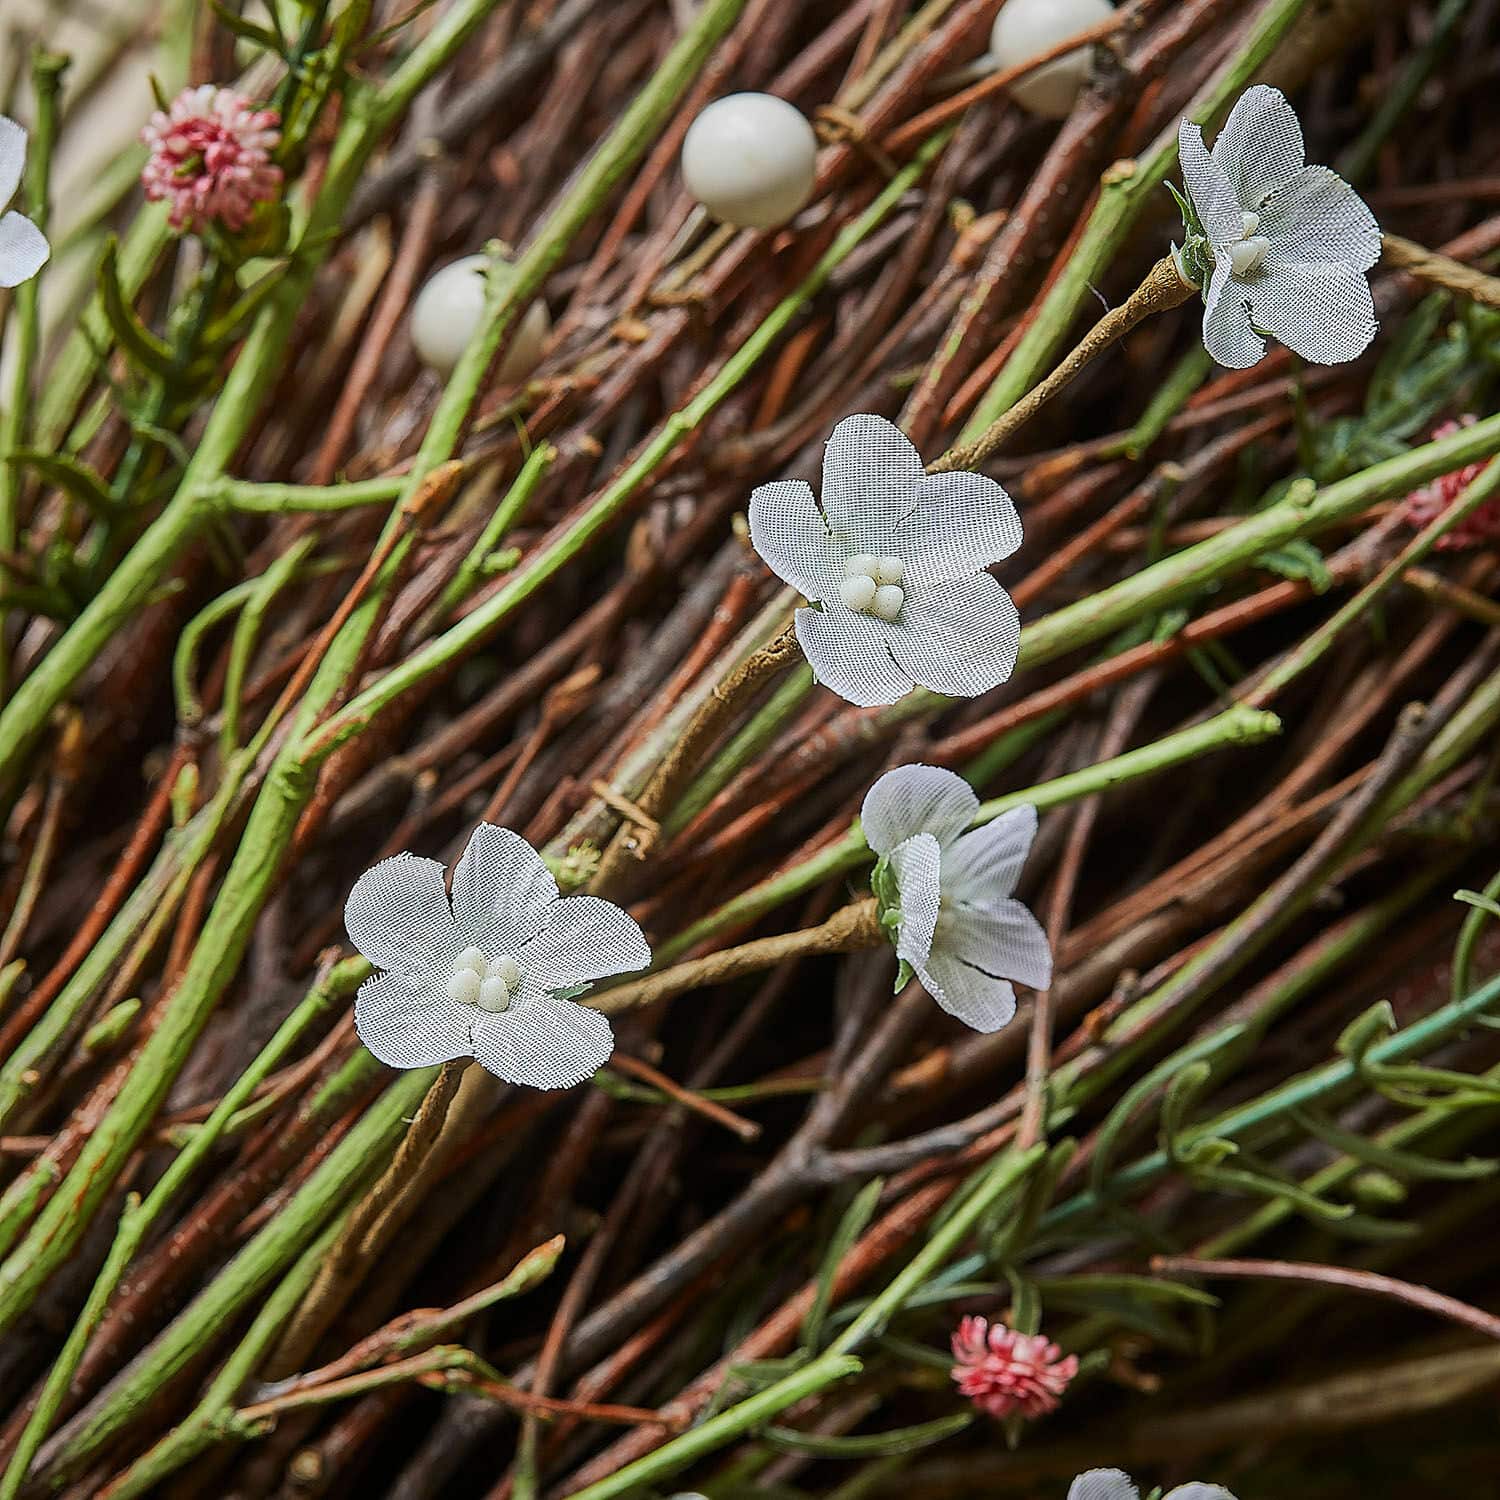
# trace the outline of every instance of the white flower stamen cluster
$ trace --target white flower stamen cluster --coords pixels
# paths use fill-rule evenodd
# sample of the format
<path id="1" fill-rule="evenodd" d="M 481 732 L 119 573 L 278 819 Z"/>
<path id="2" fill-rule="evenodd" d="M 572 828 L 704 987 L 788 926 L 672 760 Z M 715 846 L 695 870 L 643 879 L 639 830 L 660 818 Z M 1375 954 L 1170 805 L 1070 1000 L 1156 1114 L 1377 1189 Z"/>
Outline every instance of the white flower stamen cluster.
<path id="1" fill-rule="evenodd" d="M 901 586 L 905 575 L 905 563 L 898 557 L 880 557 L 867 553 L 858 553 L 846 560 L 845 576 L 839 587 L 840 600 L 852 611 L 860 612 L 893 622 L 899 617 L 904 601 L 904 591 Z"/>
<path id="2" fill-rule="evenodd" d="M 454 1000 L 491 1013 L 499 1013 L 508 1009 L 512 992 L 520 984 L 521 972 L 517 959 L 508 955 L 490 960 L 477 946 L 470 946 L 457 956 L 453 973 L 448 982 L 448 995 Z"/>
<path id="3" fill-rule="evenodd" d="M 1267 237 L 1258 233 L 1260 218 L 1259 213 L 1243 209 L 1241 217 L 1242 238 L 1227 246 L 1235 276 L 1245 279 L 1257 271 L 1263 263 L 1271 247 Z"/>

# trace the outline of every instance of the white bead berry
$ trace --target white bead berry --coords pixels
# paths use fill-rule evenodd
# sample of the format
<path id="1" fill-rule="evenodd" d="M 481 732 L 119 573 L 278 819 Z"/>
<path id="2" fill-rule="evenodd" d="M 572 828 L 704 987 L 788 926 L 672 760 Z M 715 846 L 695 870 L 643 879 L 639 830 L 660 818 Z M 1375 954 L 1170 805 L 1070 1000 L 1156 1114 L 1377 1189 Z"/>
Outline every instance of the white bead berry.
<path id="1" fill-rule="evenodd" d="M 881 619 L 893 622 L 899 617 L 904 604 L 904 592 L 901 587 L 894 585 L 881 585 L 877 589 L 869 611 Z"/>
<path id="2" fill-rule="evenodd" d="M 849 609 L 858 612 L 867 611 L 876 597 L 877 587 L 876 580 L 865 573 L 844 578 L 839 585 L 840 599 Z"/>
<path id="3" fill-rule="evenodd" d="M 787 223 L 809 199 L 815 180 L 817 139 L 807 118 L 789 102 L 766 93 L 746 92 L 725 96 L 710 103 L 692 122 L 682 146 L 682 173 L 689 192 L 718 220 L 741 227 L 768 228 Z"/>
<path id="4" fill-rule="evenodd" d="M 1007 71 L 1106 19 L 1115 11 L 1111 0 L 1006 0 L 992 26 L 989 55 L 997 70 Z M 1077 95 L 1091 74 L 1092 62 L 1091 49 L 1084 47 L 1068 53 L 1011 84 L 1009 92 L 1024 109 L 1045 119 L 1063 119 L 1072 111 Z"/>
<path id="5" fill-rule="evenodd" d="M 456 968 L 448 982 L 448 993 L 450 998 L 463 1004 L 474 1005 L 479 1001 L 483 982 L 479 974 L 469 967 Z"/>
<path id="6" fill-rule="evenodd" d="M 481 982 L 475 1002 L 482 1010 L 493 1013 L 502 1012 L 508 1008 L 510 1001 L 510 988 L 501 977 L 488 977 Z"/>
<path id="7" fill-rule="evenodd" d="M 868 553 L 859 553 L 851 556 L 846 560 L 844 569 L 846 576 L 851 578 L 864 576 L 874 578 L 880 560 L 876 555 Z"/>
<path id="8" fill-rule="evenodd" d="M 478 254 L 461 258 L 438 270 L 424 285 L 412 305 L 409 333 L 421 361 L 445 377 L 450 374 L 484 319 L 486 279 L 490 256 Z M 526 379 L 538 364 L 552 325 L 545 304 L 539 300 L 532 302 L 512 336 L 496 373 L 500 382 L 515 383 Z M 512 273 L 507 262 L 496 262 L 493 274 L 504 279 Z"/>
<path id="9" fill-rule="evenodd" d="M 520 966 L 515 958 L 507 955 L 489 961 L 486 972 L 487 978 L 498 978 L 509 988 L 514 989 L 520 980 Z"/>
<path id="10" fill-rule="evenodd" d="M 888 556 L 880 558 L 873 576 L 879 585 L 899 585 L 903 583 L 905 575 L 905 564 L 899 557 Z"/>

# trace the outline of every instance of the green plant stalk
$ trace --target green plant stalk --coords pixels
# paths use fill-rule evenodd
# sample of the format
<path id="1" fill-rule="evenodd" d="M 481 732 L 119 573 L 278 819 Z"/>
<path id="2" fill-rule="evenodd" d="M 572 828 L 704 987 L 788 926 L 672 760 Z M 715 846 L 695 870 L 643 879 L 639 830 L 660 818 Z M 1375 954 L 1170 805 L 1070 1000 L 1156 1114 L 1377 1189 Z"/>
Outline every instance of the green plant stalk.
<path id="1" fill-rule="evenodd" d="M 1351 1059 L 1341 1059 L 1295 1077 L 1276 1089 L 1184 1132 L 1184 1148 L 1209 1137 L 1236 1138 L 1258 1130 L 1297 1109 L 1303 1109 L 1339 1092 L 1358 1080 L 1358 1068 Z M 1472 1024 L 1500 1003 L 1499 977 L 1461 1001 L 1449 1003 L 1372 1045 L 1366 1057 L 1376 1064 L 1393 1063 L 1420 1056 Z M 1122 1193 L 1145 1186 L 1171 1171 L 1171 1161 L 1165 1152 L 1157 1150 L 1113 1174 L 1111 1190 Z M 1043 1215 L 1040 1228 L 1050 1233 L 1104 1206 L 1092 1190 L 1083 1191 Z"/>
<path id="2" fill-rule="evenodd" d="M 1027 392 L 1061 344 L 1091 290 L 1123 244 L 1138 214 L 1177 162 L 1177 130 L 1174 123 L 1126 171 L 1106 174 L 1097 203 L 1062 272 L 1040 304 L 1027 330 L 961 432 L 959 443 L 973 442 Z M 1260 11 L 1242 49 L 1196 94 L 1185 114 L 1200 125 L 1210 122 L 1248 82 L 1268 58 L 1305 7 L 1308 0 L 1273 0 Z"/>
<path id="3" fill-rule="evenodd" d="M 687 435 L 694 431 L 743 380 L 848 255 L 882 222 L 905 192 L 917 181 L 952 133 L 944 131 L 930 138 L 856 221 L 845 227 L 801 284 L 777 305 L 693 400 L 669 417 L 618 477 L 610 483 L 569 532 L 527 559 L 502 589 L 355 697 L 325 728 L 318 741 L 318 759 L 330 753 L 348 737 L 368 725 L 380 711 L 431 674 L 472 650 L 572 559 L 631 502 L 640 489 Z M 479 344 L 472 344 L 455 372 L 449 392 L 466 371 L 476 380 L 484 372 L 477 364 Z M 521 285 L 522 258 L 512 288 Z"/>
<path id="4" fill-rule="evenodd" d="M 962 1202 L 888 1284 L 832 1342 L 828 1349 L 798 1370 L 603 1479 L 576 1492 L 571 1500 L 607 1500 L 669 1477 L 696 1460 L 757 1429 L 769 1418 L 801 1400 L 861 1371 L 861 1361 L 851 1352 L 868 1338 L 878 1334 L 905 1305 L 911 1294 L 947 1262 L 990 1206 L 1024 1179 L 1047 1148 L 1040 1142 L 1022 1154 L 1002 1153 L 979 1169 L 961 1189 Z"/>
<path id="5" fill-rule="evenodd" d="M 131 1193 L 105 1262 L 52 1367 L 0 1483 L 0 1500 L 16 1500 L 31 1462 L 48 1431 L 86 1347 L 126 1269 L 155 1222 L 229 1126 L 236 1113 L 334 999 L 352 992 L 368 969 L 362 960 L 352 959 L 332 967 L 284 1021 L 274 1035 L 227 1092 L 156 1183 L 145 1201 Z"/>
<path id="6" fill-rule="evenodd" d="M 339 221 L 371 152 L 420 88 L 446 65 L 500 0 L 458 0 L 379 92 L 351 83 L 347 89 L 345 115 L 329 157 L 323 185 L 285 276 L 257 315 L 174 494 L 81 613 L 0 711 L 0 797 L 17 776 L 22 762 L 50 714 L 100 649 L 146 602 L 182 550 L 214 512 L 199 494 L 223 475 L 280 371 L 282 353 L 317 272 L 335 239 Z"/>
<path id="7" fill-rule="evenodd" d="M 1142 747 L 1063 776 L 983 803 L 974 821 L 988 821 L 1002 811 L 1028 802 L 1042 810 L 1079 800 L 1122 783 L 1156 773 L 1228 745 L 1252 743 L 1279 733 L 1280 721 L 1273 715 L 1238 704 L 1209 720 Z M 724 929 L 744 925 L 777 906 L 831 878 L 845 874 L 872 859 L 857 820 L 848 834 L 804 861 L 752 887 L 660 945 L 654 952 L 657 967 Z"/>
<path id="8" fill-rule="evenodd" d="M 14 552 L 18 536 L 18 507 L 23 480 L 22 470 L 6 459 L 26 446 L 26 422 L 32 406 L 32 378 L 40 341 L 40 272 L 17 286 L 13 294 L 14 326 L 17 332 L 11 388 L 0 431 L 0 551 Z M 51 162 L 58 124 L 58 98 L 68 58 L 38 50 L 33 56 L 32 69 L 36 124 L 32 137 L 27 184 L 27 208 L 38 229 L 45 231 L 49 220 Z M 8 695 L 9 664 L 4 645 L 4 610 L 0 607 L 0 702 Z M 3 588 L 8 570 L 0 563 L 0 592 Z"/>
<path id="9" fill-rule="evenodd" d="M 299 1256 L 298 1277 L 306 1263 L 305 1248 L 320 1235 L 320 1229 L 376 1177 L 438 1071 L 428 1067 L 402 1074 L 362 1113 L 349 1132 L 292 1197 L 118 1377 L 107 1395 L 68 1438 L 48 1476 L 55 1481 L 74 1473 L 143 1409 L 154 1393 L 184 1367 L 278 1276 L 276 1299 L 287 1284 L 286 1267 Z M 280 1335 L 306 1287 L 288 1300 L 275 1332 Z M 232 1405 L 233 1390 L 215 1401 L 214 1411 Z"/>
<path id="10" fill-rule="evenodd" d="M 557 450 L 552 444 L 541 444 L 529 455 L 506 494 L 497 507 L 432 609 L 431 618 L 434 624 L 442 621 L 464 600 L 483 573 L 486 559 L 497 549 L 519 517 L 557 456 Z"/>
<path id="11" fill-rule="evenodd" d="M 237 1347 L 215 1376 L 193 1411 L 127 1469 L 110 1488 L 111 1500 L 125 1500 L 158 1494 L 163 1480 L 232 1432 L 233 1403 L 237 1394 L 276 1339 L 280 1336 L 342 1228 L 342 1216 L 314 1243 L 303 1251 L 292 1270 L 280 1280 Z"/>
<path id="12" fill-rule="evenodd" d="M 750 763 L 812 691 L 814 684 L 810 667 L 803 661 L 793 668 L 767 701 L 732 738 L 689 787 L 665 824 L 668 834 L 674 834 L 691 822 L 743 767 Z"/>
<path id="13" fill-rule="evenodd" d="M 199 493 L 205 505 L 217 505 L 228 511 L 279 514 L 299 512 L 321 513 L 391 502 L 401 497 L 407 488 L 406 476 L 391 476 L 324 486 L 255 482 L 221 478 L 201 487 Z"/>

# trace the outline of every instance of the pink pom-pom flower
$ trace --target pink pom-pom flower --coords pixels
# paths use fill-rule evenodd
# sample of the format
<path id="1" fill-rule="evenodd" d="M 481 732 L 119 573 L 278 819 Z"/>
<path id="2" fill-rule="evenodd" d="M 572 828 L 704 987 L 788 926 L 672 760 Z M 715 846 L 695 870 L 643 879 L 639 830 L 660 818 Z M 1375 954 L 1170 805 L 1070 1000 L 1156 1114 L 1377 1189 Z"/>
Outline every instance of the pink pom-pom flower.
<path id="1" fill-rule="evenodd" d="M 170 223 L 174 229 L 196 231 L 214 222 L 235 233 L 245 229 L 257 204 L 275 199 L 281 189 L 282 170 L 270 162 L 270 153 L 280 141 L 279 116 L 273 109 L 255 109 L 246 97 L 230 89 L 208 84 L 182 90 L 167 111 L 156 110 L 141 135 L 151 154 L 141 175 L 146 197 L 171 203 Z"/>
<path id="2" fill-rule="evenodd" d="M 1404 502 L 1403 517 L 1413 529 L 1421 530 L 1440 516 L 1479 475 L 1489 461 L 1471 464 L 1441 476 L 1428 485 L 1409 494 Z M 1441 537 L 1436 545 L 1439 550 L 1458 550 L 1500 543 L 1500 499 L 1491 498 Z M 1470 413 L 1457 421 L 1446 421 L 1432 432 L 1433 439 L 1438 440 L 1454 435 L 1463 427 L 1473 425 L 1477 419 Z"/>
<path id="3" fill-rule="evenodd" d="M 955 1363 L 951 1373 L 961 1393 L 990 1416 L 1001 1418 L 1017 1413 L 1031 1419 L 1052 1411 L 1078 1370 L 1077 1356 L 1063 1356 L 1059 1347 L 1040 1335 L 1025 1335 L 998 1323 L 992 1325 L 982 1316 L 965 1316 L 950 1340 Z"/>

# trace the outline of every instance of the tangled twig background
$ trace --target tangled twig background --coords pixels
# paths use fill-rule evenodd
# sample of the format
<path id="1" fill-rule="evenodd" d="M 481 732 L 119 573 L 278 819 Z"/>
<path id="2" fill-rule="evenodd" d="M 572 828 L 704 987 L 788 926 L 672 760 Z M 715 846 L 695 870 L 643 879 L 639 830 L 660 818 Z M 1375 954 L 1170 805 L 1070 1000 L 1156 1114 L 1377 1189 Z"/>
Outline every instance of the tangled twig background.
<path id="1" fill-rule="evenodd" d="M 1479 1493 L 1495 1473 L 1494 1129 L 1500 1093 L 1495 927 L 1452 893 L 1494 880 L 1500 633 L 1494 545 L 1413 555 L 1408 494 L 1498 451 L 1494 85 L 1500 57 L 1496 0 L 1130 0 L 1097 39 L 1094 80 L 1061 125 L 1035 119 L 962 71 L 982 49 L 997 0 L 280 4 L 307 28 L 298 77 L 333 79 L 299 149 L 309 206 L 273 283 L 244 309 L 219 285 L 195 325 L 173 315 L 212 266 L 137 194 L 139 119 L 95 106 L 120 76 L 284 82 L 210 6 L 138 0 L 59 21 L 22 11 L 0 57 L 0 105 L 46 91 L 30 42 L 76 49 L 57 104 L 58 169 L 85 133 L 99 156 L 52 205 L 54 254 L 32 352 L 8 339 L 5 507 L 0 932 L 0 1491 L 4 1496 L 605 1495 L 1061 1495 L 1078 1469 L 1115 1463 L 1162 1484 L 1210 1471 L 1243 1499 Z M 851 410 L 887 414 L 931 457 L 1001 418 L 1156 261 L 1177 220 L 1165 189 L 1180 115 L 1215 116 L 1260 77 L 1297 99 L 1312 159 L 1335 163 L 1410 250 L 1373 273 L 1382 336 L 1359 363 L 1307 370 L 1279 347 L 1248 372 L 1212 368 L 1191 306 L 1143 322 L 984 462 L 1019 503 L 1027 544 L 1001 571 L 1025 622 L 1016 676 L 985 698 L 852 709 L 778 661 L 649 809 L 638 802 L 715 685 L 784 629 L 792 600 L 747 547 L 741 515 L 756 483 L 814 473 L 827 432 Z M 657 970 L 596 994 L 620 1041 L 610 1067 L 572 1092 L 522 1092 L 471 1070 L 384 1071 L 354 1037 L 343 898 L 368 864 L 404 848 L 452 860 L 480 820 L 520 830 L 575 889 L 601 873 L 653 940 Z M 961 769 L 984 797 L 1035 802 L 1042 822 L 1023 893 L 1052 936 L 1055 982 L 995 1035 L 965 1033 L 914 987 L 893 1000 L 889 951 L 849 952 L 870 857 L 850 823 L 879 772 L 915 760 Z M 695 113 L 728 90 L 767 89 L 819 120 L 815 198 L 791 230 L 732 231 L 701 222 L 681 187 L 676 152 Z M 525 386 L 418 369 L 404 316 L 431 268 L 498 238 L 515 252 L 487 353 L 544 297 L 554 336 Z M 971 1414 L 948 1379 L 947 1336 L 963 1311 L 1041 1326 L 1082 1364 L 1060 1412 L 1022 1430 Z M 1434 249 L 1469 268 L 1449 292 L 1409 274 Z"/>

